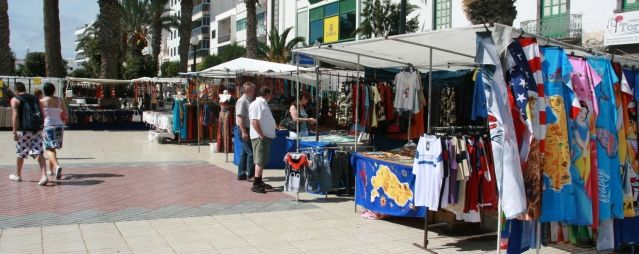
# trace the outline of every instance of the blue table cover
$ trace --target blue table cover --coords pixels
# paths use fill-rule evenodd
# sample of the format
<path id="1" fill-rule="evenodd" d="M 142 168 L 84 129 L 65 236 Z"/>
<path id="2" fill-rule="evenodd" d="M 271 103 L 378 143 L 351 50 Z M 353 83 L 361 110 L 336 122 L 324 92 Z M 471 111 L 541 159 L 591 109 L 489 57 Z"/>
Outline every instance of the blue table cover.
<path id="1" fill-rule="evenodd" d="M 426 211 L 426 207 L 414 207 L 415 176 L 412 173 L 412 167 L 410 166 L 383 161 L 367 157 L 359 153 L 354 153 L 351 159 L 351 164 L 355 168 L 356 176 L 356 190 L 355 199 L 356 203 L 371 211 L 388 215 L 406 217 L 424 217 Z"/>
<path id="2" fill-rule="evenodd" d="M 614 219 L 614 238 L 615 248 L 619 248 L 623 244 L 639 244 L 639 216 L 634 217 L 621 219 Z"/>
<path id="3" fill-rule="evenodd" d="M 287 137 L 289 134 L 289 130 L 276 130 L 276 138 L 273 142 L 271 148 L 271 153 L 269 158 L 269 162 L 265 168 L 268 169 L 283 169 L 285 166 L 283 159 L 288 151 Z M 233 162 L 235 165 L 239 165 L 241 150 L 241 145 L 236 145 L 234 145 L 234 158 Z M 234 137 L 233 141 L 234 144 L 238 144 L 241 142 L 240 137 Z"/>

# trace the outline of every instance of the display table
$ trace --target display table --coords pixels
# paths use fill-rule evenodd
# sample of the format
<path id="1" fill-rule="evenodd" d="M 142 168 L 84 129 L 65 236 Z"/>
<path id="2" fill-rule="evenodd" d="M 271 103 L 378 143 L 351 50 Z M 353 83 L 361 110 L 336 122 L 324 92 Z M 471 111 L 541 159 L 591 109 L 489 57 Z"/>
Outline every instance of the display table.
<path id="1" fill-rule="evenodd" d="M 385 152 L 372 152 L 370 153 L 354 153 L 351 159 L 351 163 L 355 169 L 356 181 L 356 189 L 355 200 L 357 204 L 371 211 L 387 215 L 406 217 L 424 217 L 426 209 L 425 207 L 415 207 L 413 202 L 414 198 L 415 184 L 415 177 L 412 173 L 412 165 L 408 164 L 402 164 L 380 159 L 378 157 L 385 156 Z"/>
<path id="2" fill-rule="evenodd" d="M 134 114 L 142 114 L 142 112 L 138 110 L 104 109 L 81 109 L 73 108 L 69 110 L 69 115 L 68 128 L 73 129 L 109 130 L 126 129 L 145 129 L 146 127 L 142 121 L 133 123 L 132 118 Z"/>
<path id="3" fill-rule="evenodd" d="M 173 136 L 174 136 L 173 127 L 173 115 L 169 113 L 161 112 L 148 111 L 144 111 L 142 117 L 143 122 L 150 125 L 155 126 L 159 130 L 165 131 Z"/>
<path id="4" fill-rule="evenodd" d="M 614 219 L 614 237 L 615 249 L 619 247 L 624 244 L 639 244 L 639 216 L 634 217 L 621 219 Z"/>
<path id="5" fill-rule="evenodd" d="M 289 134 L 289 130 L 276 130 L 276 139 L 272 141 L 271 150 L 270 148 L 271 153 L 269 158 L 269 162 L 265 168 L 268 169 L 283 169 L 285 166 L 283 159 L 287 152 L 287 137 Z M 235 165 L 239 165 L 241 151 L 242 147 L 240 143 L 241 141 L 241 137 L 234 137 L 233 139 L 234 155 L 233 162 Z"/>
<path id="6" fill-rule="evenodd" d="M 313 136 L 303 137 L 299 139 L 299 149 L 310 148 L 319 148 L 333 146 L 340 146 L 344 145 L 348 146 L 353 145 L 355 138 L 350 136 L 336 135 L 319 135 L 319 141 L 316 141 L 316 136 L 312 135 Z M 288 138 L 287 150 L 290 152 L 296 151 L 296 139 Z"/>

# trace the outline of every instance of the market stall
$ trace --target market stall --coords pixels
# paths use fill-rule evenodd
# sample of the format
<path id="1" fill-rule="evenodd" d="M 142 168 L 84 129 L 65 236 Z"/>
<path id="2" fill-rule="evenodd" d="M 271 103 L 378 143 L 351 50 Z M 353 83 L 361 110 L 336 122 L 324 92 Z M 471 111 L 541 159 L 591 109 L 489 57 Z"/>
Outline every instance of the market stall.
<path id="1" fill-rule="evenodd" d="M 91 129 L 95 130 L 116 129 L 144 129 L 145 126 L 142 121 L 142 111 L 145 109 L 142 101 L 136 99 L 136 91 L 129 80 L 95 79 L 66 77 L 67 84 L 63 90 L 67 105 L 69 116 L 68 129 Z"/>
<path id="2" fill-rule="evenodd" d="M 428 83 L 404 86 L 407 82 L 396 77 L 395 84 L 403 96 L 412 102 L 419 99 L 413 95 L 423 91 L 428 103 L 425 130 L 415 138 L 408 129 L 407 141 L 420 139 L 417 146 L 406 146 L 417 152 L 411 168 L 390 164 L 388 158 L 397 155 L 382 153 L 354 153 L 353 158 L 357 178 L 356 203 L 380 213 L 422 216 L 413 209 L 410 214 L 403 210 L 412 206 L 433 211 L 452 210 L 459 220 L 475 222 L 483 210 L 498 208 L 509 220 L 505 231 L 508 251 L 515 253 L 540 246 L 542 229 L 551 231 L 543 236 L 546 242 L 563 242 L 561 231 L 571 243 L 588 238 L 600 250 L 612 249 L 613 238 L 627 244 L 630 240 L 613 236 L 612 216 L 630 224 L 635 213 L 632 204 L 637 198 L 637 185 L 630 184 L 636 172 L 636 133 L 634 81 L 637 74 L 633 69 L 623 69 L 622 65 L 636 65 L 639 60 L 623 57 L 606 58 L 590 55 L 591 51 L 497 24 L 493 27 L 478 26 L 412 34 L 300 49 L 293 51 L 331 64 L 364 66 L 376 69 L 396 68 L 410 72 L 427 71 Z M 606 157 L 616 153 L 609 149 L 612 145 L 620 147 L 613 160 L 624 170 L 622 176 L 605 168 L 583 171 L 584 165 L 590 165 L 591 159 L 580 161 L 570 156 L 576 136 L 572 132 L 581 117 L 594 114 L 588 104 L 576 100 L 581 95 L 587 101 L 599 100 L 599 110 L 612 110 L 594 117 L 591 123 L 618 114 L 616 127 L 594 131 L 595 140 L 590 141 L 595 155 Z M 466 115 L 457 115 L 453 109 L 466 106 L 447 99 L 456 94 L 454 87 L 448 86 L 437 94 L 433 93 L 435 70 L 456 70 L 471 69 L 474 90 L 471 96 L 472 104 Z M 608 91 L 601 91 L 590 88 L 583 91 L 573 86 L 583 81 L 580 66 L 589 66 L 599 75 L 598 90 L 607 86 Z M 478 116 L 484 120 L 484 125 L 459 126 L 459 117 L 473 120 Z M 614 194 L 616 201 L 607 199 L 614 191 L 607 175 L 625 189 Z M 587 193 L 579 197 L 561 196 L 567 188 Z M 460 187 L 473 190 L 460 201 Z M 584 202 L 598 196 L 607 198 L 598 200 L 599 204 Z M 580 172 L 593 172 L 600 175 L 599 182 L 589 175 Z M 556 94 L 557 90 L 572 94 L 568 99 Z M 600 231 L 599 237 L 588 234 L 593 228 Z M 627 214 L 621 213 L 621 207 L 630 207 Z M 546 43 L 547 47 L 538 44 L 536 38 Z M 618 99 L 605 101 L 600 100 L 613 96 Z M 594 186 L 599 186 L 599 192 L 590 190 Z M 439 104 L 440 109 L 435 111 L 434 103 Z M 416 113 L 410 118 L 419 121 Z M 489 131 L 491 140 L 484 140 Z M 562 47 L 573 51 L 569 55 Z M 597 143 L 597 138 L 609 141 Z M 440 112 L 439 121 L 433 119 Z M 509 60 L 502 63 L 500 56 Z M 462 157 L 453 155 L 462 151 Z M 606 176 L 603 186 L 601 175 Z M 549 66 L 559 66 L 557 71 Z M 483 127 L 487 121 L 490 129 Z M 429 243 L 425 237 L 424 248 Z M 432 172 L 444 172 L 437 176 Z M 541 54 L 545 63 L 541 65 Z"/>

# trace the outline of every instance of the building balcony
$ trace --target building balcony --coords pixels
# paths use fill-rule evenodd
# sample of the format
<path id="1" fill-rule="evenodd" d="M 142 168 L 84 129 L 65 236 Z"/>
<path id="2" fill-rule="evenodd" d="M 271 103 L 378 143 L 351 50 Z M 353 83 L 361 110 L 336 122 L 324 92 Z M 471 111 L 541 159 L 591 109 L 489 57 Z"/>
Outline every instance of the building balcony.
<path id="1" fill-rule="evenodd" d="M 204 49 L 200 49 L 196 51 L 197 55 L 197 59 L 203 58 L 210 55 L 210 52 L 208 48 Z M 188 57 L 191 62 L 193 59 L 193 51 L 190 51 Z"/>
<path id="2" fill-rule="evenodd" d="M 231 40 L 231 35 L 230 33 L 228 34 L 220 34 L 218 37 L 218 43 L 222 43 L 227 42 Z"/>
<path id="3" fill-rule="evenodd" d="M 557 16 L 544 18 L 540 20 L 530 20 L 521 22 L 521 27 L 524 31 L 559 40 L 563 41 L 576 42 L 580 41 L 582 37 L 582 14 L 565 14 Z"/>
<path id="4" fill-rule="evenodd" d="M 208 39 L 210 36 L 210 27 L 208 26 L 202 26 L 192 30 L 191 37 L 197 36 L 199 40 L 201 40 Z"/>
<path id="5" fill-rule="evenodd" d="M 192 13 L 192 20 L 195 20 L 193 21 L 200 19 L 204 16 L 208 16 L 210 13 L 210 4 L 208 3 L 204 3 L 194 6 Z"/>

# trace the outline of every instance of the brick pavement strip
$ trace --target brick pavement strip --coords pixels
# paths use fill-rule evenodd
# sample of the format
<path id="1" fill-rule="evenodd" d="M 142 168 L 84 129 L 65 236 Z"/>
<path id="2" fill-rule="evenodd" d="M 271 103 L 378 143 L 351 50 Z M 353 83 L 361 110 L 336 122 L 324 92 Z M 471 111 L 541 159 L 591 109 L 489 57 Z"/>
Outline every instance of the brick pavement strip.
<path id="1" fill-rule="evenodd" d="M 295 202 L 293 197 L 284 193 L 254 194 L 248 191 L 250 183 L 235 181 L 235 166 L 225 162 L 223 154 L 198 153 L 195 146 L 162 145 L 145 142 L 146 132 L 112 132 L 68 131 L 65 135 L 65 147 L 60 154 L 66 180 L 58 187 L 36 187 L 34 182 L 38 177 L 32 160 L 28 161 L 23 183 L 11 183 L 5 178 L 13 169 L 14 154 L 0 153 L 0 176 L 0 204 L 0 253 L 129 253 L 352 253 L 425 253 L 412 244 L 421 242 L 423 233 L 419 219 L 409 226 L 392 221 L 366 221 L 353 212 L 352 198 L 329 196 L 328 200 L 321 196 L 301 194 L 302 202 Z M 429 231 L 430 247 L 441 253 L 479 253 L 494 252 L 495 241 L 466 241 Z M 268 169 L 264 175 L 270 179 L 281 177 L 282 171 Z M 541 253 L 567 253 L 560 249 L 544 247 Z M 0 145 L 1 151 L 12 151 L 12 141 Z M 8 132 L 0 132 L 0 140 L 10 140 Z M 272 181 L 273 186 L 281 186 L 282 182 Z"/>

